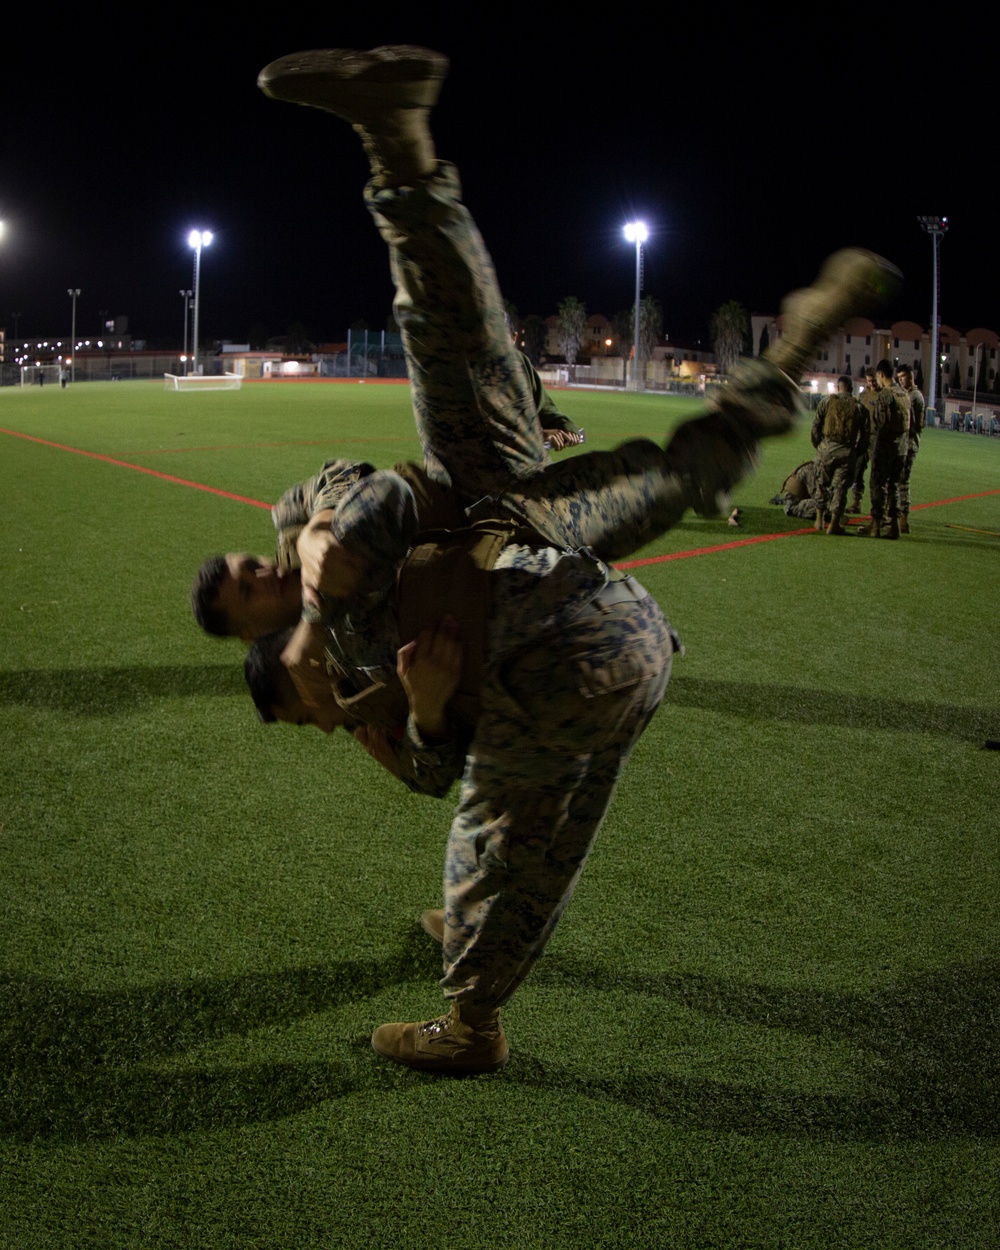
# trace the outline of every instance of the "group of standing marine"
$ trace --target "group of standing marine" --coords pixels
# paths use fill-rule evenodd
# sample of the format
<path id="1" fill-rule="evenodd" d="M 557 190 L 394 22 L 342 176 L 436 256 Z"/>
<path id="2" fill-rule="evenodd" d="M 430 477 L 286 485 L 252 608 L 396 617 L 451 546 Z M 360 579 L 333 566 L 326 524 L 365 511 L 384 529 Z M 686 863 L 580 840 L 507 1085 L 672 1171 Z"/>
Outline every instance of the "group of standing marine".
<path id="1" fill-rule="evenodd" d="M 376 1053 L 414 1069 L 455 1075 L 490 1071 L 505 1064 L 509 1052 L 499 1013 L 538 959 L 575 888 L 632 749 L 663 698 L 678 640 L 653 596 L 612 564 L 677 523 L 689 507 L 710 514 L 755 463 L 759 440 L 793 428 L 802 368 L 833 327 L 894 289 L 899 272 L 874 254 L 851 248 L 830 257 L 815 284 L 785 301 L 785 333 L 762 360 L 747 363 L 720 397 L 661 444 L 643 438 L 553 464 L 545 445 L 542 401 L 504 326 L 502 299 L 485 245 L 461 199 L 457 170 L 436 156 L 428 119 L 448 66 L 444 56 L 401 45 L 364 53 L 327 49 L 288 56 L 264 68 L 258 83 L 270 97 L 323 109 L 349 121 L 365 145 L 372 171 L 365 201 L 388 248 L 424 464 L 382 471 L 367 463 L 331 460 L 317 477 L 290 489 L 274 509 L 280 559 L 231 553 L 206 560 L 192 590 L 195 616 L 207 631 L 253 641 L 245 669 L 260 721 L 347 728 L 367 751 L 413 789 L 440 795 L 460 776 L 460 795 L 445 848 L 442 907 L 424 913 L 422 926 L 442 945 L 445 1016 L 382 1024 L 371 1036 Z"/>
<path id="2" fill-rule="evenodd" d="M 892 365 L 886 358 L 865 373 L 865 384 L 859 398 L 854 397 L 852 379 L 844 374 L 838 379 L 836 392 L 820 400 L 812 425 L 811 440 L 816 450 L 816 458 L 797 467 L 787 478 L 774 502 L 783 503 L 786 514 L 808 519 L 815 517 L 815 531 L 836 535 L 848 534 L 842 523 L 845 513 L 860 514 L 865 472 L 869 467 L 870 521 L 856 531 L 859 536 L 895 539 L 910 533 L 909 516 L 910 506 L 909 483 L 925 419 L 925 399 L 914 383 L 910 365 L 900 365 L 894 375 Z"/>

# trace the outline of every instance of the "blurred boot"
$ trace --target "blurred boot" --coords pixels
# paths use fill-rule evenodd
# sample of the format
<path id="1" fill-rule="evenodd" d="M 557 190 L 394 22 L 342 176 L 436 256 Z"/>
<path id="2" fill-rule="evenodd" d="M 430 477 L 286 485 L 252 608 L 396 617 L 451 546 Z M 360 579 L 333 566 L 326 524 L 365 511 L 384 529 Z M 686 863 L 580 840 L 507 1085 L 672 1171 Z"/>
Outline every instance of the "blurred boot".
<path id="1" fill-rule="evenodd" d="M 315 50 L 285 56 L 267 65 L 258 76 L 258 86 L 269 97 L 327 110 L 350 122 L 364 143 L 374 177 L 386 186 L 410 185 L 434 172 L 436 157 L 428 118 L 448 70 L 448 58 L 427 49 L 406 45 L 380 47 L 368 52 L 341 49 Z"/>

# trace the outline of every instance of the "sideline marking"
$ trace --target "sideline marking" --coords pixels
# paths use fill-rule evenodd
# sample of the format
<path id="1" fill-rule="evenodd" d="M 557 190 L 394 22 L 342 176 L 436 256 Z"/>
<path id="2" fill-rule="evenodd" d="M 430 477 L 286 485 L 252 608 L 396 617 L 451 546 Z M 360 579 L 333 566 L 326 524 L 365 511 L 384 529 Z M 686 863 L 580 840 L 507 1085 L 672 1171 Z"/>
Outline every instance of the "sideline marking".
<path id="1" fill-rule="evenodd" d="M 726 543 L 635 560 L 616 562 L 615 567 L 622 569 L 635 568 L 669 561 L 714 553 L 771 541 L 792 536 L 799 536 L 814 532 L 814 525 L 805 528 L 751 537 Z"/>
<path id="2" fill-rule="evenodd" d="M 617 568 L 627 569 L 662 563 L 668 561 L 709 554 L 713 553 L 794 536 L 800 536 L 816 532 L 813 525 L 805 528 L 756 536 L 717 545 L 635 560 L 615 563 Z M 1000 494 L 1000 488 L 986 491 L 977 492 L 952 498 L 911 505 L 911 511 L 942 506 L 968 500 L 992 496 Z M 866 518 L 860 517 L 848 524 L 859 524 Z"/>
<path id="3" fill-rule="evenodd" d="M 239 444 L 142 449 L 135 453 L 145 456 L 184 453 L 289 447 L 310 446 L 329 446 L 330 438 L 311 440 L 296 440 Z M 390 445 L 411 446 L 413 440 L 404 440 L 402 437 L 365 437 L 338 439 L 338 446 L 342 443 L 350 445 L 358 444 L 365 445 Z"/>
<path id="4" fill-rule="evenodd" d="M 190 480 L 167 474 L 109 456 L 84 450 L 0 427 L 1 433 L 45 446 L 66 451 L 119 467 L 123 467 L 163 480 L 260 508 L 270 510 L 271 504 Z"/>
<path id="5" fill-rule="evenodd" d="M 66 451 L 113 465 L 130 469 L 159 479 L 260 508 L 270 510 L 271 504 L 190 480 L 167 474 L 106 455 L 92 452 L 0 427 L 0 433 L 53 448 Z M 616 568 L 625 569 L 641 567 L 670 561 L 715 553 L 815 532 L 813 525 L 804 528 L 755 536 L 699 548 L 617 563 Z M 999 488 L 910 506 L 912 511 L 946 505 L 978 498 L 1000 495 Z"/>

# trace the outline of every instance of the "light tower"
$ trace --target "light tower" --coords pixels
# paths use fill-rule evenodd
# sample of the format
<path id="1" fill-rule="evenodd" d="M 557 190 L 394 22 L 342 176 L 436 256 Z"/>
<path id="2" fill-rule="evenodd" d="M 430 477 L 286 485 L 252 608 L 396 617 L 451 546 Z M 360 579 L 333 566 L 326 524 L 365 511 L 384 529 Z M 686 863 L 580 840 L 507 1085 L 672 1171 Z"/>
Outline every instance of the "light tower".
<path id="1" fill-rule="evenodd" d="M 948 231 L 948 218 L 936 216 L 919 216 L 918 220 L 921 226 L 932 238 L 933 254 L 933 286 L 931 340 L 931 374 L 926 419 L 930 423 L 936 422 L 936 398 L 938 363 L 939 289 L 939 256 L 940 240 Z"/>
<path id="2" fill-rule="evenodd" d="M 193 318 L 192 351 L 195 366 L 194 370 L 195 374 L 199 373 L 198 357 L 199 343 L 200 270 L 200 260 L 202 248 L 208 246 L 214 237 L 211 231 L 192 230 L 188 237 L 188 244 L 195 250 L 194 271 L 194 311 Z"/>
<path id="3" fill-rule="evenodd" d="M 183 372 L 186 377 L 188 371 L 188 339 L 189 323 L 193 291 L 190 289 L 182 289 L 179 293 L 183 299 L 184 305 L 183 348 L 182 358 L 183 360 Z"/>
<path id="4" fill-rule="evenodd" d="M 634 358 L 633 377 L 633 390 L 642 390 L 642 380 L 640 374 L 639 342 L 640 338 L 640 308 L 642 245 L 648 238 L 648 230 L 644 222 L 637 221 L 627 224 L 624 228 L 624 234 L 627 241 L 635 243 L 636 255 L 635 278 L 634 334 L 633 354 Z"/>
<path id="5" fill-rule="evenodd" d="M 76 323 L 76 302 L 81 292 L 81 288 L 70 288 L 66 290 L 72 302 L 71 327 L 71 358 L 70 381 L 75 383 L 75 359 L 76 337 L 75 327 Z"/>

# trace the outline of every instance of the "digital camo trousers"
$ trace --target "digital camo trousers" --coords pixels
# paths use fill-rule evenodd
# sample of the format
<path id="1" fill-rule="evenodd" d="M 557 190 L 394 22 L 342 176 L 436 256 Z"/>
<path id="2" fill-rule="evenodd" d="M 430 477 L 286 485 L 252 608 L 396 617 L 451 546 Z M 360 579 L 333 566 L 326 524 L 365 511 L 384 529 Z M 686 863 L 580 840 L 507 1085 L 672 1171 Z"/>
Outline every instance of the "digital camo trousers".
<path id="1" fill-rule="evenodd" d="M 758 436 L 790 427 L 797 391 L 785 376 L 762 360 L 747 363 L 711 412 L 681 426 L 665 449 L 648 439 L 632 440 L 610 451 L 590 452 L 552 464 L 546 451 L 532 395 L 505 324 L 502 299 L 490 257 L 461 196 L 458 174 L 445 162 L 414 188 L 385 188 L 370 182 L 365 200 L 388 247 L 396 293 L 394 309 L 403 336 L 417 428 L 431 477 L 453 485 L 467 505 L 498 503 L 526 521 L 556 546 L 589 547 L 605 560 L 623 558 L 675 525 L 689 506 L 706 513 L 716 509 L 720 498 L 754 465 Z"/>
<path id="2" fill-rule="evenodd" d="M 815 482 L 814 499 L 818 508 L 837 515 L 844 512 L 849 482 L 849 474 L 853 464 L 852 450 L 849 446 L 824 438 L 819 444 L 815 460 Z"/>
<path id="3" fill-rule="evenodd" d="M 906 434 L 898 437 L 881 437 L 877 439 L 872 451 L 869 479 L 870 505 L 873 520 L 880 524 L 887 518 L 892 519 L 903 513 L 901 505 L 901 479 L 904 471 L 908 445 Z"/>
<path id="4" fill-rule="evenodd" d="M 591 604 L 558 637 L 541 640 L 492 669 L 485 682 L 483 712 L 468 758 L 458 806 L 448 840 L 444 876 L 445 930 L 443 987 L 445 995 L 473 1013 L 492 1011 L 509 998 L 536 962 L 569 901 L 603 821 L 624 764 L 664 695 L 677 640 L 652 595 L 606 608 Z"/>
<path id="5" fill-rule="evenodd" d="M 908 449 L 905 456 L 902 472 L 900 476 L 898 495 L 900 516 L 907 517 L 910 509 L 910 495 L 909 491 L 912 468 L 919 449 L 919 439 L 914 437 L 911 432 L 908 442 Z"/>

